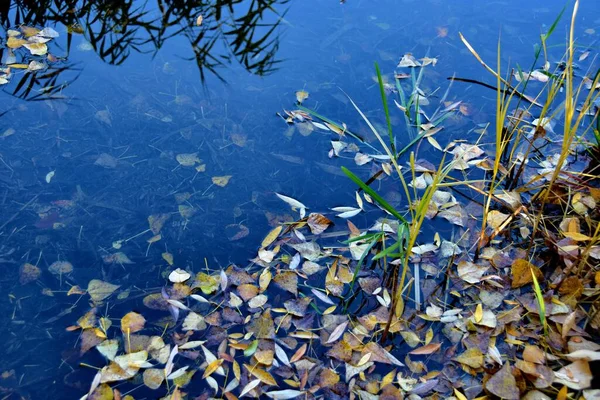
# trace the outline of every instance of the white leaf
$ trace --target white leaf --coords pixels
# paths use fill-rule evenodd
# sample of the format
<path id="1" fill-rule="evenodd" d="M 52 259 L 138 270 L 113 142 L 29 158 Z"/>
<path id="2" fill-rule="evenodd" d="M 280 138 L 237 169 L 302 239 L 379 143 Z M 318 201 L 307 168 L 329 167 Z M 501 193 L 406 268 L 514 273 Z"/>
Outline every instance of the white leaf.
<path id="1" fill-rule="evenodd" d="M 189 310 L 189 308 L 179 301 L 178 300 L 170 299 L 166 299 L 167 302 L 174 307 L 183 310 Z"/>
<path id="2" fill-rule="evenodd" d="M 175 345 L 172 350 L 169 356 L 169 358 L 165 366 L 165 375 L 170 375 L 173 369 L 173 361 L 175 357 L 178 353 L 178 347 L 179 346 Z"/>
<path id="3" fill-rule="evenodd" d="M 260 379 L 255 379 L 247 384 L 241 392 L 239 397 L 242 397 L 247 394 L 254 389 L 261 383 Z"/>
<path id="4" fill-rule="evenodd" d="M 351 210 L 349 210 L 336 215 L 338 216 L 336 217 L 343 218 L 350 218 L 357 215 L 358 214 L 363 210 L 359 208 L 354 208 Z"/>
<path id="5" fill-rule="evenodd" d="M 178 268 L 176 270 L 172 271 L 169 275 L 169 281 L 173 283 L 179 283 L 184 282 L 190 278 L 191 276 L 188 272 L 182 269 Z"/>
<path id="6" fill-rule="evenodd" d="M 217 393 L 219 389 L 219 386 L 216 380 L 210 376 L 206 377 L 208 378 L 205 378 L 210 387 Z"/>
<path id="7" fill-rule="evenodd" d="M 326 344 L 328 344 L 334 342 L 340 338 L 344 332 L 348 324 L 348 321 L 347 321 L 339 325 L 335 328 L 326 342 Z"/>
<path id="8" fill-rule="evenodd" d="M 264 393 L 270 398 L 280 400 L 293 399 L 304 394 L 304 392 L 296 390 L 290 389 L 284 389 L 286 390 L 273 391 Z"/>
<path id="9" fill-rule="evenodd" d="M 284 349 L 276 343 L 275 344 L 275 353 L 277 357 L 283 364 L 287 366 L 291 366 L 290 363 L 289 359 Z"/>
<path id="10" fill-rule="evenodd" d="M 167 379 L 172 380 L 173 380 L 181 376 L 186 372 L 189 367 L 190 366 L 185 366 L 181 368 L 172 373 L 167 376 Z"/>
<path id="11" fill-rule="evenodd" d="M 46 175 L 45 180 L 48 184 L 50 183 L 55 174 L 55 170 L 51 171 Z"/>

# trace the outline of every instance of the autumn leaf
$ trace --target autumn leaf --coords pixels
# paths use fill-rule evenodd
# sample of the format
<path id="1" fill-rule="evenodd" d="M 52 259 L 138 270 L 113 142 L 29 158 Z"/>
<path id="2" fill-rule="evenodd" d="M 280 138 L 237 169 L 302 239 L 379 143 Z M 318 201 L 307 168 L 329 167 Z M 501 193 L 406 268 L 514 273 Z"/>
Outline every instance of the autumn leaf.
<path id="1" fill-rule="evenodd" d="M 221 187 L 225 187 L 229 182 L 232 176 L 231 175 L 227 175 L 225 176 L 216 176 L 212 177 L 212 180 L 213 184 L 214 184 Z"/>
<path id="2" fill-rule="evenodd" d="M 121 286 L 115 285 L 100 280 L 94 279 L 89 282 L 87 290 L 88 293 L 94 302 L 100 302 L 108 297 Z"/>
<path id="3" fill-rule="evenodd" d="M 472 347 L 467 350 L 456 358 L 456 362 L 457 361 L 463 364 L 467 365 L 472 368 L 477 369 L 482 367 L 484 362 L 484 358 L 482 352 L 476 347 Z"/>
<path id="4" fill-rule="evenodd" d="M 248 364 L 244 364 L 244 366 L 248 371 L 249 373 L 258 379 L 262 382 L 268 385 L 278 386 L 277 385 L 277 383 L 273 376 L 268 372 L 260 368 L 255 366 L 256 367 L 249 366 Z"/>
<path id="5" fill-rule="evenodd" d="M 409 352 L 409 354 L 416 355 L 426 355 L 431 354 L 438 351 L 441 347 L 441 343 L 430 343 L 430 344 L 423 346 Z"/>
<path id="6" fill-rule="evenodd" d="M 539 268 L 532 264 L 528 260 L 522 259 L 517 259 L 513 261 L 511 267 L 512 283 L 511 285 L 513 289 L 521 287 L 533 282 L 533 279 L 531 273 L 533 270 L 539 282 L 543 280 L 543 275 Z"/>
<path id="7" fill-rule="evenodd" d="M 138 313 L 132 312 L 128 312 L 121 320 L 121 331 L 128 333 L 134 333 L 139 331 L 143 329 L 146 321 L 144 317 Z"/>
<path id="8" fill-rule="evenodd" d="M 301 90 L 300 91 L 296 91 L 296 94 L 295 92 L 297 102 L 301 104 L 301 103 L 309 97 L 309 93 L 307 91 Z"/>
<path id="9" fill-rule="evenodd" d="M 509 400 L 517 400 L 521 397 L 517 385 L 516 380 L 512 373 L 512 368 L 508 362 L 504 366 L 489 379 L 485 384 L 485 389 L 491 393 L 501 398 Z"/>

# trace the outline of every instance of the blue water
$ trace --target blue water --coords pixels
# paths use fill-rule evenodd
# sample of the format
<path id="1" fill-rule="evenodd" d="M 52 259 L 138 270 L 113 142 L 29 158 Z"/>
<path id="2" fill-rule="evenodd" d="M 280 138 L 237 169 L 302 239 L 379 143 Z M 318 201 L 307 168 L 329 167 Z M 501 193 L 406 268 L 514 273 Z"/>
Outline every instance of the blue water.
<path id="1" fill-rule="evenodd" d="M 377 62 L 391 83 L 394 70 L 403 53 L 439 58 L 436 66 L 428 69 L 421 89 L 429 93 L 439 87 L 442 95 L 452 75 L 494 83 L 494 79 L 475 60 L 458 39 L 461 31 L 489 64 L 495 66 L 498 36 L 502 36 L 502 71 L 519 65 L 528 70 L 540 32 L 545 32 L 565 4 L 561 1 L 532 2 L 424 1 L 293 1 L 273 5 L 283 18 L 266 11 L 263 22 L 278 22 L 275 70 L 261 77 L 248 71 L 231 54 L 231 47 L 219 39 L 213 48 L 215 59 L 234 58 L 201 75 L 186 32 L 178 32 L 156 48 L 151 43 L 141 44 L 149 37 L 140 29 L 117 66 L 89 46 L 89 35 L 74 34 L 69 45 L 66 26 L 31 17 L 20 1 L 1 8 L 2 34 L 21 23 L 53 27 L 61 35 L 49 43 L 50 52 L 65 59 L 54 67 L 69 67 L 53 82 L 55 99 L 46 99 L 41 92 L 48 82 L 36 82 L 27 96 L 17 86 L 24 73 L 16 71 L 0 95 L 0 136 L 10 128 L 15 132 L 0 139 L 0 257 L 2 301 L 0 323 L 2 379 L 0 387 L 15 398 L 74 398 L 84 394 L 94 373 L 78 378 L 77 334 L 64 331 L 86 310 L 85 301 L 68 313 L 78 296 L 65 296 L 72 285 L 86 286 L 89 279 L 104 279 L 131 289 L 132 298 L 144 288 L 161 286 L 166 265 L 160 253 L 171 251 L 177 266 L 198 270 L 206 264 L 215 270 L 233 263 L 245 266 L 270 228 L 270 222 L 298 216 L 274 195 L 276 191 L 300 200 L 312 210 L 333 216 L 330 207 L 354 205 L 354 185 L 338 172 L 344 164 L 366 179 L 374 171 L 370 166 L 357 167 L 351 157 L 331 159 L 327 155 L 335 135 L 316 131 L 307 137 L 275 114 L 295 108 L 295 92 L 302 89 L 311 94 L 303 104 L 373 140 L 346 97 L 345 92 L 378 124 L 384 123 L 373 63 Z M 495 93 L 479 86 L 455 82 L 448 98 L 468 103 L 471 113 L 450 118 L 437 138 L 443 146 L 456 138 L 467 139 L 473 126 L 493 120 Z M 172 213 L 162 232 L 163 238 L 148 248 L 149 232 L 126 242 L 120 249 L 134 264 L 106 265 L 102 257 L 116 252 L 111 245 L 147 230 L 149 214 Z M 598 33 L 585 33 L 589 29 L 600 31 L 600 6 L 592 0 L 581 4 L 577 33 L 582 42 L 597 48 Z M 175 155 L 196 152 L 206 165 L 205 173 L 179 166 Z M 20 285 L 18 268 L 26 262 L 40 266 L 42 274 L 36 282 Z M 47 272 L 47 267 L 58 259 L 72 262 L 74 273 L 60 279 Z M 554 32 L 552 53 L 561 54 L 569 17 L 565 15 Z M 179 215 L 175 195 L 187 192 L 194 195 L 182 204 L 194 208 L 195 214 L 187 219 Z M 419 150 L 419 157 L 436 164 L 441 154 L 427 145 Z M 392 122 L 401 141 L 404 121 L 398 109 L 392 109 Z M 211 186 L 211 176 L 232 175 L 228 186 Z M 153 18 L 158 15 L 155 2 L 138 2 Z M 399 201 L 400 188 L 385 188 L 384 196 Z M 353 218 L 355 225 L 366 227 L 369 212 Z M 188 32 L 200 32 L 193 24 L 199 13 L 192 10 L 186 20 L 193 26 Z M 242 16 L 248 3 L 235 5 L 236 16 Z M 249 235 L 231 241 L 245 226 Z M 250 63 L 265 56 L 265 51 L 248 59 Z M 109 166 L 97 165 L 108 154 Z M 335 220 L 342 231 L 346 221 Z M 202 26 L 215 22 L 207 17 Z M 96 20 L 91 29 L 101 29 Z"/>

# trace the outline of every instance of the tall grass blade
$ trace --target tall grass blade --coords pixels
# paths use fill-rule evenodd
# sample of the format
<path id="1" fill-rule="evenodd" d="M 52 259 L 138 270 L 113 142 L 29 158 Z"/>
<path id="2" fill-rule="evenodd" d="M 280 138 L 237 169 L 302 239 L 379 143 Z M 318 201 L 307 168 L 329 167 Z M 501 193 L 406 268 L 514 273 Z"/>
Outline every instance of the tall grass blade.
<path id="1" fill-rule="evenodd" d="M 346 167 L 342 167 L 342 171 L 356 184 L 360 187 L 378 203 L 385 210 L 395 217 L 400 221 L 407 223 L 407 220 L 384 199 L 376 192 L 369 186 L 364 183 L 360 178 L 353 173 Z"/>
<path id="2" fill-rule="evenodd" d="M 532 276 L 535 296 L 537 300 L 540 313 L 540 319 L 542 323 L 545 337 L 549 336 L 548 335 L 548 330 L 546 318 L 546 312 L 544 300 L 542 292 L 539 283 L 535 274 L 532 268 L 530 268 L 530 272 Z"/>
<path id="3" fill-rule="evenodd" d="M 390 145 L 391 151 L 394 156 L 396 156 L 396 150 L 395 141 L 393 135 L 391 122 L 389 109 L 383 81 L 382 77 L 378 63 L 375 63 L 375 67 L 382 101 L 383 106 L 385 115 Z"/>

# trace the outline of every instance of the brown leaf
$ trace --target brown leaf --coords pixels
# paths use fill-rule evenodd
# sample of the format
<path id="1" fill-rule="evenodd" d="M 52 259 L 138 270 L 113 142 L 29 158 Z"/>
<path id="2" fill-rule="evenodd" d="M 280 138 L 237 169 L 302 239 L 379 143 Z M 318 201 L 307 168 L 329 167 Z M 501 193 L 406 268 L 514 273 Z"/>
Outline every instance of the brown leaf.
<path id="1" fill-rule="evenodd" d="M 296 273 L 292 271 L 283 271 L 275 276 L 273 279 L 273 282 L 283 289 L 297 296 L 298 291 L 297 290 L 298 281 L 298 277 Z"/>
<path id="2" fill-rule="evenodd" d="M 476 347 L 472 347 L 467 350 L 455 359 L 462 364 L 468 365 L 470 367 L 476 369 L 483 367 L 484 358 L 482 352 Z"/>
<path id="3" fill-rule="evenodd" d="M 304 355 L 307 349 L 307 344 L 303 344 L 295 353 L 290 359 L 290 363 L 293 363 L 300 360 Z"/>
<path id="4" fill-rule="evenodd" d="M 486 390 L 495 395 L 501 398 L 509 400 L 518 400 L 520 396 L 515 377 L 513 376 L 510 365 L 508 362 L 485 383 Z"/>
<path id="5" fill-rule="evenodd" d="M 41 274 L 41 269 L 36 266 L 29 263 L 25 263 L 20 267 L 19 272 L 19 283 L 22 285 L 32 282 L 38 279 Z"/>
<path id="6" fill-rule="evenodd" d="M 259 316 L 251 321 L 247 326 L 247 331 L 253 333 L 257 339 L 272 339 L 275 333 L 275 329 L 274 322 L 271 316 L 271 313 L 269 309 L 267 309 Z"/>
<path id="7" fill-rule="evenodd" d="M 511 268 L 512 280 L 512 288 L 518 288 L 526 285 L 532 282 L 533 280 L 531 273 L 531 269 L 533 270 L 538 281 L 543 281 L 543 275 L 539 268 L 534 265 L 527 260 L 523 259 L 517 259 L 513 261 Z"/>
<path id="8" fill-rule="evenodd" d="M 307 223 L 311 231 L 314 235 L 318 235 L 325 231 L 333 222 L 321 214 L 315 213 L 309 214 Z"/>
<path id="9" fill-rule="evenodd" d="M 423 346 L 409 352 L 409 354 L 418 355 L 426 355 L 431 354 L 438 351 L 441 347 L 441 343 L 430 343 L 430 344 Z"/>
<path id="10" fill-rule="evenodd" d="M 133 312 L 128 312 L 121 320 L 121 330 L 126 333 L 134 333 L 139 331 L 143 329 L 146 321 L 144 317 L 140 314 Z"/>

